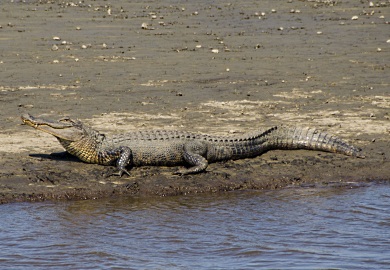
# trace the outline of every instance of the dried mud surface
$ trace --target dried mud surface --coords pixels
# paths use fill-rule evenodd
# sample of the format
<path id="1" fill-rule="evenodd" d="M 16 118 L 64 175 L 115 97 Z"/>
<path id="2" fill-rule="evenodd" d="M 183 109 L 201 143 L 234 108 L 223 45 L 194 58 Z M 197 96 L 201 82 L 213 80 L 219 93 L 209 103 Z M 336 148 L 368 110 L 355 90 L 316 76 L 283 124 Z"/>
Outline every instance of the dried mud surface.
<path id="1" fill-rule="evenodd" d="M 286 187 L 325 186 L 357 187 L 370 181 L 390 181 L 390 99 L 389 80 L 390 38 L 389 33 L 390 1 L 294 1 L 185 1 L 87 1 L 2 1 L 0 23 L 0 131 L 0 202 L 76 199 L 91 199 L 110 196 L 161 196 L 246 189 L 270 189 Z M 237 133 L 281 123 L 316 127 L 344 138 L 365 151 L 367 159 L 357 159 L 340 155 L 310 151 L 271 151 L 257 158 L 211 164 L 206 173 L 181 177 L 171 175 L 177 168 L 159 167 L 134 168 L 130 177 L 107 177 L 110 167 L 87 164 L 65 154 L 50 154 L 64 151 L 54 137 L 21 125 L 20 116 L 24 112 L 54 118 L 66 115 L 77 118 L 106 133 L 122 132 L 132 129 L 179 129 L 218 134 Z"/>

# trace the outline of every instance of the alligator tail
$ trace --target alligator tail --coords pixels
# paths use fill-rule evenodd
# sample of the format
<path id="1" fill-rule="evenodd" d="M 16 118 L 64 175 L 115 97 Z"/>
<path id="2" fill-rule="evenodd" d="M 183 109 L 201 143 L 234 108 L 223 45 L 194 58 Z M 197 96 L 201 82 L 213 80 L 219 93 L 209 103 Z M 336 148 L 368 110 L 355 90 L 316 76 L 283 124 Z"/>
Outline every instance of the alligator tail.
<path id="1" fill-rule="evenodd" d="M 333 135 L 318 130 L 314 128 L 290 127 L 280 126 L 273 132 L 272 141 L 268 143 L 270 143 L 270 148 L 277 149 L 300 149 L 317 150 L 336 153 L 344 154 L 350 156 L 354 156 L 360 158 L 365 158 L 360 149 L 351 145 L 339 138 Z"/>

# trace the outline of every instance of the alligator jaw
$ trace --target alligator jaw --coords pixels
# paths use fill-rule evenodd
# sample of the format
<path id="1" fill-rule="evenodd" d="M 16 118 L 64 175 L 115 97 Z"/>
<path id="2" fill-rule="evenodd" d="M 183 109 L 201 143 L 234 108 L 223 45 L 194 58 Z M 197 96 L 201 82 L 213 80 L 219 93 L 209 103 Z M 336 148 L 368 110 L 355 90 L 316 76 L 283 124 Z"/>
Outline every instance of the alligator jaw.
<path id="1" fill-rule="evenodd" d="M 77 122 L 67 118 L 62 119 L 58 121 L 54 121 L 35 117 L 29 114 L 23 114 L 21 117 L 23 123 L 36 129 L 50 134 L 58 138 L 70 141 L 76 141 L 82 138 L 84 133 L 82 128 L 76 124 Z"/>

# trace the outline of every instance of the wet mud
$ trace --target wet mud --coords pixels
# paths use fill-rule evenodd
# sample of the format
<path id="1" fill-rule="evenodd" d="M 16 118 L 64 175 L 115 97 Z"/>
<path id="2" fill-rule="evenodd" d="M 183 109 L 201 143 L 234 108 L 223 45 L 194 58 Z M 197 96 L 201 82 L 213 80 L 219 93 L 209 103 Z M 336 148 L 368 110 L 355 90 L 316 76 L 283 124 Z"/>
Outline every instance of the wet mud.
<path id="1" fill-rule="evenodd" d="M 390 181 L 390 103 L 389 76 L 390 38 L 389 33 L 390 1 L 232 1 L 221 3 L 213 1 L 192 2 L 162 1 L 98 1 L 2 1 L 0 23 L 0 116 L 0 202 L 82 199 L 94 199 L 112 196 L 165 196 L 249 189 L 269 189 L 306 186 L 356 188 L 370 181 Z M 367 158 L 361 159 L 335 154 L 312 151 L 272 151 L 256 158 L 210 164 L 206 173 L 187 176 L 174 176 L 175 167 L 147 167 L 133 168 L 130 176 L 109 176 L 114 168 L 84 163 L 65 153 L 54 137 L 21 125 L 20 115 L 26 112 L 54 119 L 67 115 L 76 118 L 101 131 L 111 134 L 137 129 L 179 129 L 214 134 L 241 133 L 252 129 L 280 124 L 312 126 L 336 135 L 363 149 Z"/>

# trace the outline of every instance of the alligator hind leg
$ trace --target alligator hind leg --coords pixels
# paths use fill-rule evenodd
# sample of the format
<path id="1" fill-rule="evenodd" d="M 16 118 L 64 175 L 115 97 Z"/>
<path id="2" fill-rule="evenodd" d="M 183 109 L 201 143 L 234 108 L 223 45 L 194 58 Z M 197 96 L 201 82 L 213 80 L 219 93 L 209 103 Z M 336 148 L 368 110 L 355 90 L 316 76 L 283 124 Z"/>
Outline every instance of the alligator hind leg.
<path id="1" fill-rule="evenodd" d="M 202 156 L 205 155 L 207 151 L 207 145 L 203 143 L 199 142 L 190 142 L 186 144 L 185 144 L 183 148 L 183 157 L 184 159 L 191 167 L 187 169 L 183 169 L 179 170 L 173 174 L 183 175 L 192 174 L 198 173 L 204 171 L 208 167 L 208 163 L 207 159 Z"/>

